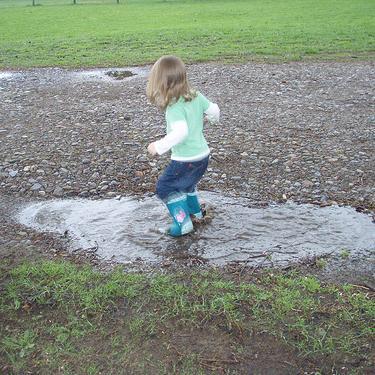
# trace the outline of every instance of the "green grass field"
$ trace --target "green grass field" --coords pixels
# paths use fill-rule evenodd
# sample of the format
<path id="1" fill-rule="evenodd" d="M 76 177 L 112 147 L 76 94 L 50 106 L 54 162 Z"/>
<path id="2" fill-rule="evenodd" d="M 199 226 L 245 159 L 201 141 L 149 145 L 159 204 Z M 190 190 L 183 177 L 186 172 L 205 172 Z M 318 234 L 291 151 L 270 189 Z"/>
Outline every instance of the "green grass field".
<path id="1" fill-rule="evenodd" d="M 51 0 L 40 1 L 41 6 L 30 7 L 31 2 L 24 1 L 17 7 L 18 1 L 0 0 L 0 68 L 48 66 L 125 66 L 152 62 L 162 54 L 176 54 L 190 62 L 215 60 L 237 62 L 252 60 L 263 61 L 286 61 L 316 59 L 348 59 L 352 58 L 373 59 L 375 29 L 374 24 L 375 4 L 374 0 L 254 0 L 242 1 L 202 0 L 168 1 L 146 0 L 124 1 L 118 5 L 114 1 L 101 4 L 89 4 L 73 5 L 67 1 L 56 0 L 56 4 Z"/>

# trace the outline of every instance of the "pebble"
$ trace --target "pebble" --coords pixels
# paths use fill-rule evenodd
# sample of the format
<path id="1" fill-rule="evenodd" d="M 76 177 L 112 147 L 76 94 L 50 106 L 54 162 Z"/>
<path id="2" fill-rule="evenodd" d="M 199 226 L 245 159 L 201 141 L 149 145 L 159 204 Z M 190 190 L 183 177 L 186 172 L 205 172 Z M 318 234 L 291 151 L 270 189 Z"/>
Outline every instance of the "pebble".
<path id="1" fill-rule="evenodd" d="M 43 186 L 39 183 L 35 183 L 31 186 L 31 190 L 34 191 L 40 190 L 42 187 Z"/>
<path id="2" fill-rule="evenodd" d="M 8 173 L 10 177 L 14 178 L 15 177 L 18 175 L 18 170 L 10 170 Z"/>
<path id="3" fill-rule="evenodd" d="M 305 188 L 309 188 L 315 185 L 314 184 L 312 181 L 308 180 L 304 180 L 302 183 L 302 186 Z"/>
<path id="4" fill-rule="evenodd" d="M 63 196 L 64 192 L 63 188 L 62 188 L 58 186 L 56 187 L 55 188 L 52 193 L 54 197 L 55 196 L 59 197 Z"/>

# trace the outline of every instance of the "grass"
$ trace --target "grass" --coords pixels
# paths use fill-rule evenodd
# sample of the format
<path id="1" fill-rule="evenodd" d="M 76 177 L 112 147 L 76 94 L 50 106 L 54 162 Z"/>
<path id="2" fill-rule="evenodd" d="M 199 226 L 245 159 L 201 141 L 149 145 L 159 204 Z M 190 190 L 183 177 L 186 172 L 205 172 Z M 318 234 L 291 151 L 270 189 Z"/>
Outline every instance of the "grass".
<path id="1" fill-rule="evenodd" d="M 189 62 L 216 60 L 234 62 L 253 60 L 268 61 L 285 61 L 315 59 L 332 59 L 358 57 L 362 59 L 373 58 L 374 46 L 374 27 L 372 15 L 375 10 L 375 3 L 370 0 L 287 0 L 283 1 L 273 0 L 232 1 L 214 0 L 157 1 L 153 0 L 132 0 L 119 4 L 51 5 L 53 1 L 41 2 L 42 6 L 9 6 L 9 1 L 0 0 L 0 68 L 51 66 L 77 67 L 82 66 L 121 66 L 150 63 L 163 54 L 177 54 Z"/>
<path id="2" fill-rule="evenodd" d="M 57 373 L 96 374 L 109 368 L 126 373 L 206 373 L 215 364 L 229 373 L 241 373 L 241 363 L 246 363 L 246 351 L 253 347 L 257 337 L 270 338 L 275 350 L 296 353 L 299 362 L 306 361 L 314 371 L 327 371 L 343 366 L 355 373 L 369 367 L 370 344 L 373 333 L 370 323 L 375 317 L 375 302 L 369 295 L 350 285 L 339 286 L 323 284 L 313 276 L 304 276 L 297 272 L 281 273 L 265 272 L 255 277 L 239 280 L 216 270 L 147 275 L 138 273 L 125 273 L 120 267 L 105 275 L 87 266 L 77 266 L 69 262 L 43 261 L 36 263 L 27 263 L 5 272 L 0 303 L 0 315 L 4 323 L 0 329 L 0 362 L 16 373 L 28 371 Z M 175 341 L 176 334 L 183 337 L 185 333 L 192 338 L 182 344 Z M 225 357 L 236 354 L 236 362 Z M 196 340 L 206 343 L 196 348 Z M 214 355 L 214 362 L 207 358 Z M 270 352 L 269 361 L 273 360 Z"/>

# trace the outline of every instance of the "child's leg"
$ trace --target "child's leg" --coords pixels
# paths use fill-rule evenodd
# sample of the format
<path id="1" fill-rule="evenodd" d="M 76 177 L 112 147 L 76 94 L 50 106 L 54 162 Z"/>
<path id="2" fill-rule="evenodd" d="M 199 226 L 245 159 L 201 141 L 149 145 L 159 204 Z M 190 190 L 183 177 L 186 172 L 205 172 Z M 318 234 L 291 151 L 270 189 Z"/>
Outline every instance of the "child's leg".
<path id="1" fill-rule="evenodd" d="M 203 217 L 200 204 L 199 201 L 196 187 L 195 185 L 191 192 L 187 192 L 187 203 L 189 210 L 190 214 L 191 214 L 197 219 L 202 219 Z"/>
<path id="2" fill-rule="evenodd" d="M 180 162 L 172 160 L 161 177 L 159 178 L 156 191 L 159 198 L 165 202 L 173 218 L 174 223 L 168 232 L 173 236 L 179 236 L 188 233 L 193 230 L 193 227 L 190 218 L 190 213 L 188 203 L 187 204 L 188 197 L 186 193 L 191 191 L 191 187 L 196 185 L 203 175 L 207 168 L 208 164 L 208 156 L 207 158 L 198 162 Z"/>
<path id="3" fill-rule="evenodd" d="M 175 195 L 171 196 L 166 203 L 166 205 L 173 219 L 173 223 L 170 227 L 168 231 L 170 235 L 174 237 L 178 237 L 190 233 L 193 229 L 193 225 L 190 216 L 189 209 L 187 203 L 187 198 L 185 194 L 180 193 Z"/>
<path id="4" fill-rule="evenodd" d="M 209 159 L 208 157 L 194 164 L 196 169 L 194 173 L 194 184 L 192 185 L 186 190 L 187 194 L 187 203 L 189 208 L 190 214 L 194 215 L 195 219 L 202 219 L 203 217 L 200 204 L 199 202 L 197 188 L 197 184 L 202 177 L 206 170 L 208 166 Z"/>
<path id="5" fill-rule="evenodd" d="M 184 174 L 184 164 L 172 161 L 167 167 L 163 174 L 159 179 L 157 183 L 156 192 L 158 196 L 166 205 L 172 217 L 173 222 L 168 231 L 171 236 L 176 237 L 189 233 L 193 230 L 193 225 L 190 218 L 189 209 L 187 205 L 187 199 L 186 194 L 181 192 L 179 189 L 179 181 Z"/>

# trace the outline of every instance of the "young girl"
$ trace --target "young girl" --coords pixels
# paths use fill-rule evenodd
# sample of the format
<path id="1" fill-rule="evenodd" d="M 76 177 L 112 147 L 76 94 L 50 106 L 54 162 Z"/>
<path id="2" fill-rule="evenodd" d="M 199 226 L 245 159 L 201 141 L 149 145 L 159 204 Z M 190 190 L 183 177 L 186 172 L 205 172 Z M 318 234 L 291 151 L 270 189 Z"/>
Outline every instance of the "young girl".
<path id="1" fill-rule="evenodd" d="M 159 198 L 164 201 L 173 219 L 173 223 L 169 230 L 170 235 L 176 237 L 189 233 L 193 230 L 193 226 L 190 215 L 202 218 L 201 208 L 198 200 L 196 186 L 207 169 L 210 151 L 203 134 L 203 123 L 205 114 L 210 122 L 218 122 L 220 113 L 217 104 L 211 103 L 200 93 L 192 89 L 187 79 L 185 66 L 179 57 L 172 56 L 163 56 L 152 67 L 147 87 L 147 95 L 150 101 L 165 112 L 167 127 L 167 135 L 163 138 L 148 145 L 148 152 L 152 155 L 161 155 L 171 150 L 171 161 L 157 183 L 156 192 Z"/>

